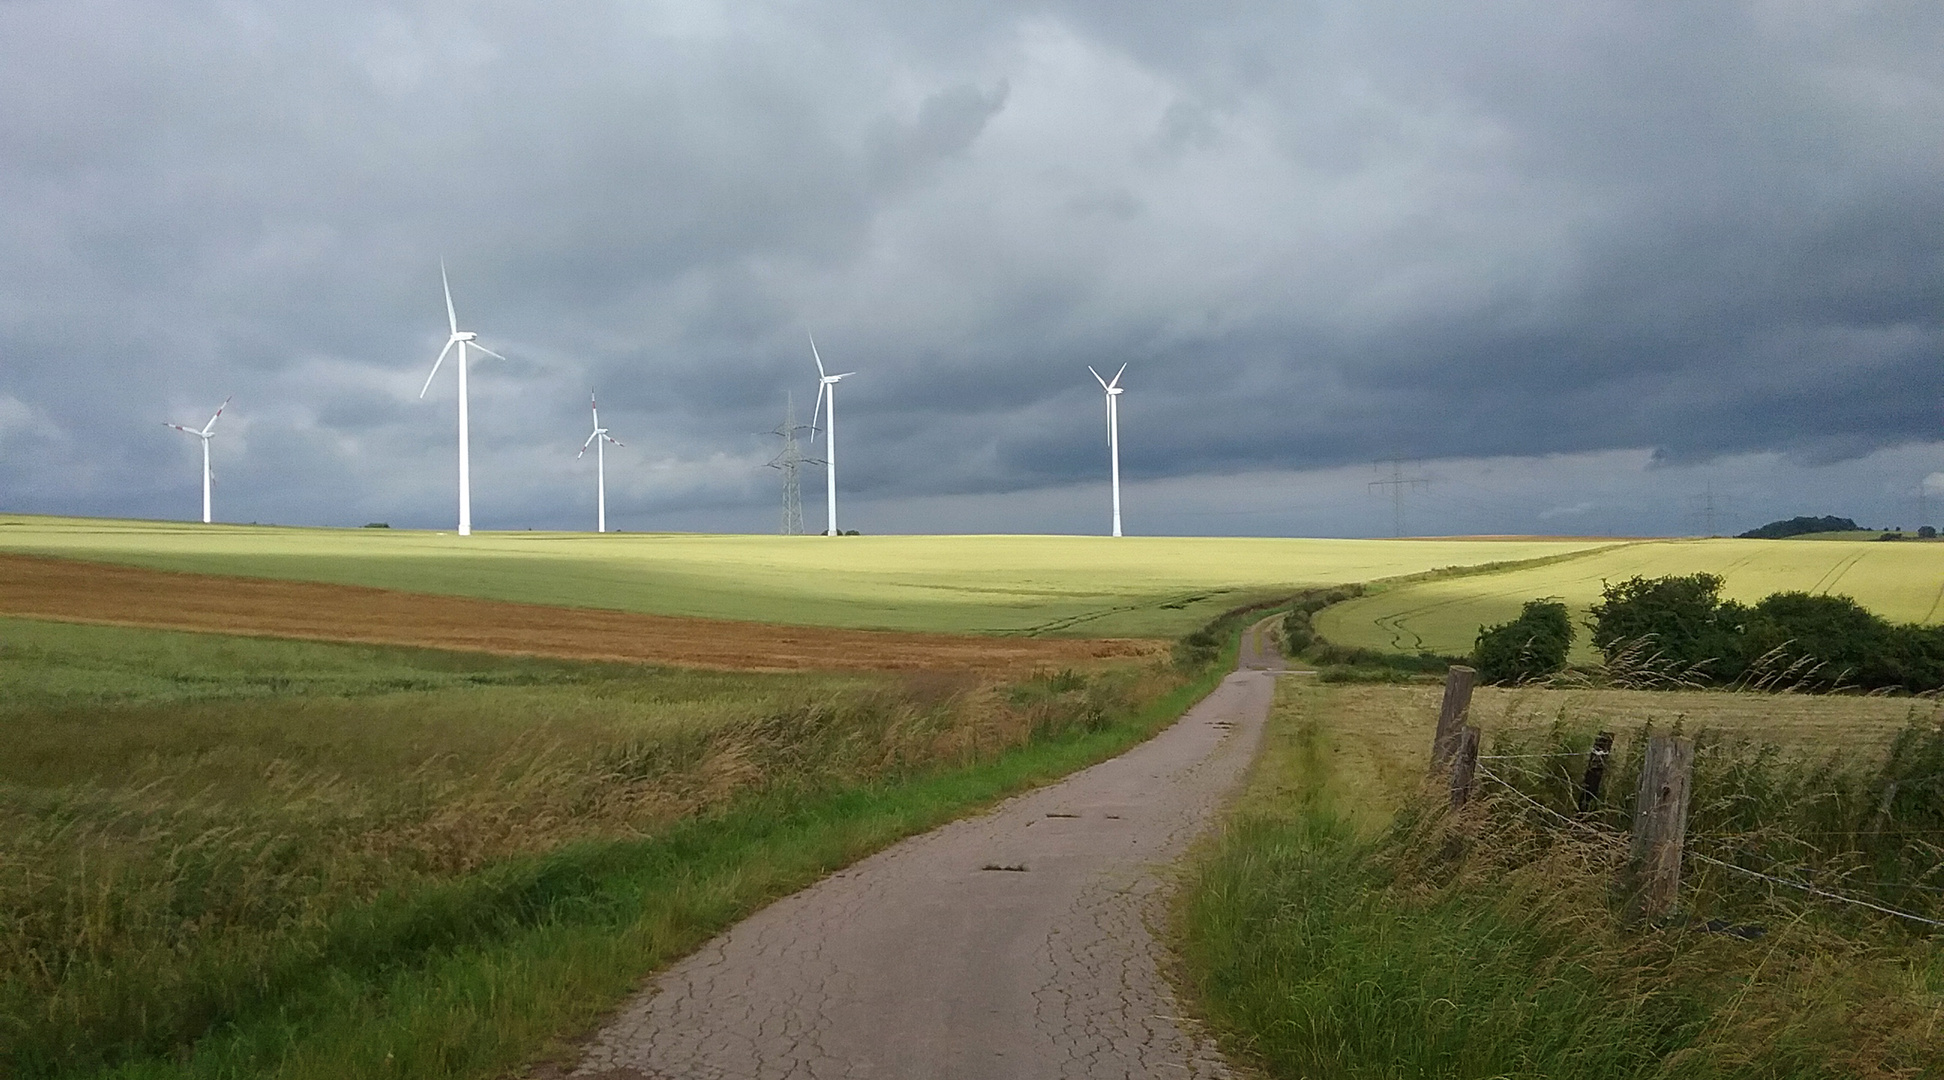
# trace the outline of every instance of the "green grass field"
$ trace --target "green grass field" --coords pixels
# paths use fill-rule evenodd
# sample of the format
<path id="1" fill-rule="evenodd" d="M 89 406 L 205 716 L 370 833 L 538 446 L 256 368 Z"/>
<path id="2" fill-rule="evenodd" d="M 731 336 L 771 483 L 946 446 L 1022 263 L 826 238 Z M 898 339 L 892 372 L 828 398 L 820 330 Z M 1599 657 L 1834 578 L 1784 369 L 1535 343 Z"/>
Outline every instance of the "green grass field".
<path id="1" fill-rule="evenodd" d="M 668 534 L 480 533 L 470 537 L 420 531 L 226 526 L 13 516 L 0 518 L 0 549 L 168 569 L 340 583 L 506 600 L 808 625 L 982 633 L 1045 633 L 1081 636 L 1180 636 L 1254 597 L 1285 595 L 1299 586 L 1365 581 L 1447 567 L 1548 556 L 1597 546 L 1592 542 L 1549 540 L 1346 540 L 983 536 L 803 537 Z"/>
<path id="2" fill-rule="evenodd" d="M 1577 620 L 1599 599 L 1602 581 L 1707 571 L 1724 577 L 1726 596 L 1749 603 L 1778 590 L 1846 594 L 1892 621 L 1933 623 L 1944 619 L 1944 544 L 1834 541 L 1816 542 L 1717 539 L 1637 542 L 1528 568 L 1405 583 L 1325 609 L 1313 619 L 1318 632 L 1334 644 L 1458 655 L 1469 654 L 1480 626 L 1515 618 L 1524 600 L 1558 597 L 1575 609 Z M 1588 661 L 1594 656 L 1582 633 L 1573 656 Z"/>
<path id="3" fill-rule="evenodd" d="M 488 1077 L 504 1075 L 585 1028 L 653 970 L 760 906 L 898 839 L 1118 752 L 1170 720 L 1211 685 L 1234 651 L 1206 670 L 1130 666 L 996 682 L 965 674 L 840 675 L 727 673 L 0 619 L 0 1007 L 0 1077 Z"/>

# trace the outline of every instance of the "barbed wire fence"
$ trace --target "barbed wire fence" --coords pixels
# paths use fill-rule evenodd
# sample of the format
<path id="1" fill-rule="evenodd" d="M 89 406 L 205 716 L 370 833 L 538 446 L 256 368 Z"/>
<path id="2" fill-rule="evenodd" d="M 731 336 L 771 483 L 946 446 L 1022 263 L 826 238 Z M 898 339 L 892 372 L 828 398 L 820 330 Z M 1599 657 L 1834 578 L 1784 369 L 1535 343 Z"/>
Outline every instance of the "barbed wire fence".
<path id="1" fill-rule="evenodd" d="M 1630 915 L 1649 920 L 1666 918 L 1679 900 L 1684 859 L 1776 888 L 1787 889 L 1814 900 L 1865 909 L 1919 926 L 1944 927 L 1942 919 L 1801 879 L 1800 867 L 1784 866 L 1748 848 L 1746 840 L 1773 838 L 1768 829 L 1738 834 L 1687 834 L 1694 761 L 1698 753 L 1719 752 L 1720 746 L 1698 746 L 1685 736 L 1648 734 L 1629 829 L 1626 835 L 1589 818 L 1599 798 L 1612 754 L 1614 734 L 1601 731 L 1587 751 L 1481 753 L 1482 731 L 1467 722 L 1476 671 L 1455 665 L 1448 672 L 1431 753 L 1432 775 L 1449 777 L 1451 807 L 1457 810 L 1473 800 L 1482 781 L 1551 824 L 1625 857 L 1629 875 Z M 1542 803 L 1506 773 L 1549 782 L 1573 781 L 1572 768 L 1542 771 L 1541 762 L 1583 763 L 1577 783 L 1577 816 Z M 1850 884 L 1944 895 L 1944 885 L 1869 881 Z M 1789 829 L 1786 838 L 1801 842 L 1814 835 L 1855 836 L 1854 832 Z M 1944 836 L 1944 829 L 1899 829 L 1900 836 Z M 1895 780 L 1890 786 L 1942 779 L 1941 773 Z"/>

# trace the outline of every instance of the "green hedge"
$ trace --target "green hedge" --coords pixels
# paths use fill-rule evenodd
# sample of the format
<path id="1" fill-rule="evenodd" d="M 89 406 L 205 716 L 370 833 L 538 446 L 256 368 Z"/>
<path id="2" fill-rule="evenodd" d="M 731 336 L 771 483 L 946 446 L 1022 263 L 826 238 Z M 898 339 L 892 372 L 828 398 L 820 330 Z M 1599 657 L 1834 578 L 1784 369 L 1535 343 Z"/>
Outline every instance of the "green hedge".
<path id="1" fill-rule="evenodd" d="M 1896 690 L 1918 693 L 1944 688 L 1944 628 L 1888 622 L 1848 597 L 1792 592 L 1774 593 L 1751 606 L 1721 598 L 1722 577 L 1704 573 L 1648 579 L 1637 577 L 1604 585 L 1602 602 L 1592 607 L 1592 640 L 1611 668 L 1649 669 L 1686 683 L 1829 691 L 1841 689 Z"/>

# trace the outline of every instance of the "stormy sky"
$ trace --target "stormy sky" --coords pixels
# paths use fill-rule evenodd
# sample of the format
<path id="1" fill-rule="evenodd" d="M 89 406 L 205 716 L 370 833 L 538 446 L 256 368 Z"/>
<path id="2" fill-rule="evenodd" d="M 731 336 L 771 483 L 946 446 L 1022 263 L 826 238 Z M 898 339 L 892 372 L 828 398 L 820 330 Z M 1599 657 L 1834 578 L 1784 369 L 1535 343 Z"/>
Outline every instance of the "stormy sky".
<path id="1" fill-rule="evenodd" d="M 1130 533 L 1674 533 L 1738 529 L 1800 512 L 1915 526 L 1920 492 L 1944 501 L 1944 5 L 1831 0 L 1725 3 L 1139 2 L 202 3 L 0 0 L 0 511 L 194 517 L 199 452 L 164 421 L 199 426 L 231 394 L 213 446 L 219 520 L 449 527 L 454 512 L 456 384 L 448 370 L 417 396 L 446 332 L 438 265 L 446 259 L 461 323 L 500 354 L 471 368 L 475 521 L 480 528 L 591 528 L 592 460 L 577 461 L 590 389 L 623 447 L 609 453 L 610 523 L 624 529 L 774 530 L 781 491 L 771 459 L 787 391 L 806 422 L 816 388 L 806 332 L 838 371 L 844 525 L 868 531 L 1098 531 L 1106 526 L 1104 405 L 1086 366 L 1127 369 L 1121 421 Z M 804 474 L 806 516 L 822 521 L 822 471 Z M 1372 481 L 1407 478 L 1402 510 Z"/>

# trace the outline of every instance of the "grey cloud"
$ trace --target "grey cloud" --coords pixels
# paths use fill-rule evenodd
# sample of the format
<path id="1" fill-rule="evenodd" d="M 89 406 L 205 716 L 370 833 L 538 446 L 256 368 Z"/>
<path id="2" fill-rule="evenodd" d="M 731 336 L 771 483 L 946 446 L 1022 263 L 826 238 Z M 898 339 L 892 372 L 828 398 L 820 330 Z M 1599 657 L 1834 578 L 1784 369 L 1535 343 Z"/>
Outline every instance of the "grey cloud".
<path id="1" fill-rule="evenodd" d="M 1141 483 L 1267 470 L 1330 470 L 1393 454 L 1460 459 L 1637 450 L 1668 467 L 1768 451 L 1811 471 L 1936 438 L 1944 353 L 1944 18 L 1933 5 L 1819 6 L 1760 1 L 1701 8 L 1232 3 L 1203 9 L 1132 3 L 587 5 L 533 9 L 406 4 L 159 6 L 97 1 L 0 5 L 0 395 L 49 431 L 98 433 L 63 445 L 78 467 L 55 480 L 1 411 L 0 506 L 162 514 L 181 500 L 181 471 L 146 429 L 159 409 L 234 394 L 252 425 L 218 500 L 262 520 L 439 524 L 450 516 L 451 386 L 413 397 L 444 335 L 436 266 L 447 258 L 462 319 L 508 357 L 473 369 L 482 525 L 575 522 L 582 500 L 551 448 L 578 440 L 590 387 L 629 431 L 643 514 L 768 524 L 767 432 L 791 389 L 806 415 L 813 390 L 805 330 L 845 369 L 846 488 L 882 507 L 1060 489 L 1101 469 L 1101 405 L 1083 366 L 1129 364 L 1124 466 Z"/>

